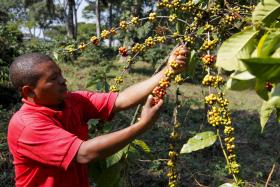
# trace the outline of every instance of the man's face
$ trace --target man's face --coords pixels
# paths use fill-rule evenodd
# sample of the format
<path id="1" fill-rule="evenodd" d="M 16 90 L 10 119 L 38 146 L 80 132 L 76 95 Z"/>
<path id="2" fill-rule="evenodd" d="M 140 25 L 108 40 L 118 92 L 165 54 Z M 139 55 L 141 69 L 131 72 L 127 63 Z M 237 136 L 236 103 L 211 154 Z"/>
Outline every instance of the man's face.
<path id="1" fill-rule="evenodd" d="M 58 105 L 63 102 L 63 101 L 67 96 L 67 88 L 66 81 L 62 75 L 61 70 L 56 63 L 52 62 L 53 61 L 48 61 L 48 62 L 35 65 L 36 71 L 39 73 L 40 77 L 35 88 L 34 87 L 33 92 L 36 94 L 33 98 L 34 102 L 39 105 L 48 106 L 53 106 Z"/>

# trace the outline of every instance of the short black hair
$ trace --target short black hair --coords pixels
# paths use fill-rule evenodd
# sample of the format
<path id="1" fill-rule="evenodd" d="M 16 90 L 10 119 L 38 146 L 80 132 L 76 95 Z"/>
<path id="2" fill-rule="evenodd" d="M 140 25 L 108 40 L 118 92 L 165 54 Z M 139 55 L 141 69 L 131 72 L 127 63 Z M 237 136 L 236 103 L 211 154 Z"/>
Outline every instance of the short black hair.
<path id="1" fill-rule="evenodd" d="M 18 57 L 13 61 L 10 67 L 9 72 L 10 81 L 11 81 L 13 86 L 19 91 L 21 91 L 22 86 L 29 85 L 35 87 L 40 77 L 40 75 L 38 72 L 38 70 L 34 69 L 34 66 L 41 63 L 45 63 L 51 61 L 53 61 L 52 58 L 47 55 L 39 53 L 28 53 L 30 54 L 25 54 Z"/>

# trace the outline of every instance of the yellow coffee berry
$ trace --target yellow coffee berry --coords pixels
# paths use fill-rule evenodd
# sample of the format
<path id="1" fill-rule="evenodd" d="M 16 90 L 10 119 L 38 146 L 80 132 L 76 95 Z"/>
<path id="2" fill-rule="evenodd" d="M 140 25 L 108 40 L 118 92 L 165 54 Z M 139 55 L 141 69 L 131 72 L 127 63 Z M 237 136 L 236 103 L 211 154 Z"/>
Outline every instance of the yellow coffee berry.
<path id="1" fill-rule="evenodd" d="M 177 84 L 181 85 L 184 81 L 184 80 L 181 75 L 181 74 L 177 75 L 176 74 L 175 80 L 176 84 Z"/>
<path id="2" fill-rule="evenodd" d="M 119 76 L 114 79 L 117 84 L 122 83 L 123 82 L 123 78 L 120 76 Z"/>
<path id="3" fill-rule="evenodd" d="M 101 38 L 106 39 L 108 39 L 110 34 L 110 31 L 106 30 L 103 30 L 101 33 Z"/>
<path id="4" fill-rule="evenodd" d="M 126 21 L 121 21 L 119 24 L 120 28 L 124 30 L 126 30 L 128 25 Z"/>
<path id="5" fill-rule="evenodd" d="M 137 43 L 132 47 L 131 51 L 134 53 L 143 52 L 145 48 L 145 45 Z"/>
<path id="6" fill-rule="evenodd" d="M 134 25 L 138 25 L 140 22 L 139 17 L 134 17 L 131 19 L 131 23 Z"/>
<path id="7" fill-rule="evenodd" d="M 115 28 L 111 28 L 110 31 L 111 36 L 112 35 L 116 35 L 117 33 L 116 29 Z"/>
<path id="8" fill-rule="evenodd" d="M 85 51 L 86 45 L 84 43 L 80 43 L 78 47 L 79 49 L 83 51 L 84 49 Z"/>
<path id="9" fill-rule="evenodd" d="M 110 86 L 110 89 L 108 89 L 112 92 L 119 92 L 119 89 L 114 85 Z"/>
<path id="10" fill-rule="evenodd" d="M 166 40 L 167 39 L 163 36 L 157 36 L 156 39 L 156 41 L 160 43 L 164 43 Z"/>
<path id="11" fill-rule="evenodd" d="M 173 70 L 171 69 L 167 69 L 164 73 L 167 78 L 169 79 L 173 78 L 175 74 Z"/>
<path id="12" fill-rule="evenodd" d="M 169 155 L 168 153 L 169 156 L 172 160 L 176 158 L 178 155 L 175 151 L 169 151 Z"/>
<path id="13" fill-rule="evenodd" d="M 148 47 L 153 47 L 155 44 L 155 42 L 152 37 L 148 37 L 145 41 L 145 45 Z"/>
<path id="14" fill-rule="evenodd" d="M 173 14 L 169 16 L 168 19 L 171 23 L 172 22 L 177 19 L 177 15 L 175 14 Z"/>
<path id="15" fill-rule="evenodd" d="M 214 56 L 206 54 L 206 56 L 205 54 L 202 58 L 202 63 L 203 61 L 204 65 L 209 66 L 213 65 L 215 63 L 215 59 L 216 59 Z"/>
<path id="16" fill-rule="evenodd" d="M 150 13 L 148 19 L 151 21 L 155 21 L 155 20 L 157 16 L 155 12 L 151 12 L 153 13 Z"/>
<path id="17" fill-rule="evenodd" d="M 99 40 L 96 36 L 92 36 L 90 39 L 90 42 L 95 45 L 98 45 L 99 44 Z"/>

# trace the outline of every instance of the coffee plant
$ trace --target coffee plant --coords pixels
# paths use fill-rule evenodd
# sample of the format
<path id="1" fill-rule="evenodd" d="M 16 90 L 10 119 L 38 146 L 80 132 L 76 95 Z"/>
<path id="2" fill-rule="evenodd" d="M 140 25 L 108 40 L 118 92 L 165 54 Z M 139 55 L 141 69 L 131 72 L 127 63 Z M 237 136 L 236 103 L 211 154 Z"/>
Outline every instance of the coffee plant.
<path id="1" fill-rule="evenodd" d="M 138 56 L 159 45 L 170 44 L 176 45 L 176 49 L 172 49 L 175 56 L 184 55 L 182 46 L 186 46 L 189 52 L 187 71 L 176 76 L 176 70 L 181 67 L 176 58 L 170 61 L 167 56 L 154 72 L 156 73 L 168 62 L 168 67 L 165 71 L 165 76 L 152 91 L 154 105 L 165 96 L 171 84 L 175 82 L 175 107 L 173 112 L 172 129 L 170 134 L 168 158 L 166 163 L 167 167 L 168 186 L 173 187 L 180 186 L 180 176 L 176 168 L 180 155 L 189 153 L 209 147 L 218 141 L 226 161 L 227 172 L 233 177 L 232 183 L 226 183 L 220 186 L 245 186 L 244 182 L 239 176 L 241 168 L 236 153 L 234 130 L 235 130 L 228 107 L 229 103 L 223 89 L 228 88 L 240 90 L 246 88 L 255 87 L 257 92 L 265 101 L 262 110 L 262 123 L 263 127 L 274 107 L 280 115 L 280 85 L 279 52 L 279 25 L 280 5 L 279 0 L 264 0 L 255 7 L 253 3 L 249 5 L 244 1 L 234 1 L 202 0 L 198 1 L 188 0 L 159 0 L 157 4 L 157 11 L 150 12 L 148 16 L 141 18 L 134 14 L 129 20 L 122 20 L 117 27 L 109 28 L 102 31 L 100 37 L 93 36 L 87 41 L 82 42 L 78 46 L 70 45 L 64 47 L 61 53 L 78 53 L 86 50 L 90 46 L 98 46 L 103 41 L 111 37 L 117 38 L 119 33 L 131 31 L 148 22 L 154 25 L 154 32 L 142 42 L 137 42 L 127 46 L 119 46 L 118 51 L 120 58 L 126 62 L 118 76 L 114 78 L 109 88 L 110 92 L 119 92 L 125 75 L 137 61 Z M 200 133 L 191 138 L 183 145 L 177 145 L 181 135 L 180 128 L 181 124 L 177 117 L 180 112 L 180 85 L 188 79 L 195 79 L 195 74 L 191 71 L 200 62 L 204 68 L 200 69 L 205 76 L 200 84 L 208 88 L 208 92 L 204 99 L 207 112 L 208 123 L 214 130 Z M 95 179 L 97 186 L 124 186 L 125 177 L 129 156 L 135 154 L 137 145 L 150 155 L 150 149 L 143 140 L 136 140 L 110 157 L 97 168 L 102 169 L 103 174 L 96 174 Z M 234 71 L 226 82 L 222 69 L 229 71 Z M 132 125 L 137 119 L 138 111 L 142 108 L 138 105 L 131 123 Z M 113 178 L 108 182 L 108 176 Z M 93 168 L 92 173 L 97 173 Z M 108 85 L 105 80 L 104 85 Z"/>
<path id="2" fill-rule="evenodd" d="M 241 90 L 250 88 L 255 90 L 258 95 L 264 100 L 260 113 L 260 119 L 262 128 L 263 130 L 270 116 L 274 110 L 276 110 L 278 123 L 280 119 L 280 107 L 279 103 L 280 95 L 280 83 L 279 85 L 280 77 L 279 67 L 280 61 L 280 50 L 279 46 L 280 36 L 280 24 L 279 20 L 280 12 L 280 1 L 276 0 L 267 0 L 258 4 L 252 15 L 252 25 L 235 34 L 225 41 L 218 51 L 217 60 L 217 65 L 227 71 L 234 71 L 227 82 L 227 88 L 234 90 Z"/>

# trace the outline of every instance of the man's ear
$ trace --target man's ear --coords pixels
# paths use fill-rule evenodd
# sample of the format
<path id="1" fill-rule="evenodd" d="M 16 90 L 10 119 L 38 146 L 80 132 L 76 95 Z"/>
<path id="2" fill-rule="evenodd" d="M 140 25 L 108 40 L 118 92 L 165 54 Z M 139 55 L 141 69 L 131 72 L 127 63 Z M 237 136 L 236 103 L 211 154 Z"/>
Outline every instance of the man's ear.
<path id="1" fill-rule="evenodd" d="M 26 85 L 22 87 L 21 92 L 23 98 L 29 98 L 27 97 L 32 98 L 35 96 L 33 89 L 31 88 L 33 87 L 31 87 L 27 85 Z"/>

